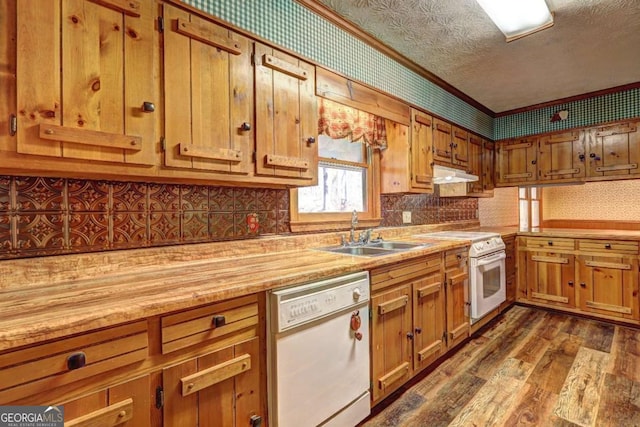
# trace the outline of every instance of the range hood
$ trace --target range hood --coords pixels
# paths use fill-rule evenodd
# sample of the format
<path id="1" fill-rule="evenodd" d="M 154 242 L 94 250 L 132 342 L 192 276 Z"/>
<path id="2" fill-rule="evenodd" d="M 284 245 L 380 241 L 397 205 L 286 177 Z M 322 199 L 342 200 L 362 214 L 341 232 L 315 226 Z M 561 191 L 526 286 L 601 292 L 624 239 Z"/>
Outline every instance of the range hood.
<path id="1" fill-rule="evenodd" d="M 433 170 L 433 178 L 432 183 L 437 184 L 463 183 L 469 182 L 478 181 L 479 177 L 475 175 L 468 174 L 461 170 L 439 165 L 434 165 Z"/>

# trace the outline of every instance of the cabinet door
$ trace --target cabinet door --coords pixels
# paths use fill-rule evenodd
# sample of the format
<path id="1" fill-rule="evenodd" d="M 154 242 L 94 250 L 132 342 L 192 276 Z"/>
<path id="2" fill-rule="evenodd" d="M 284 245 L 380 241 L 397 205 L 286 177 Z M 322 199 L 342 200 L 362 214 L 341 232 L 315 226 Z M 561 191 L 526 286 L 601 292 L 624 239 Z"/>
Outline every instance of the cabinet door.
<path id="1" fill-rule="evenodd" d="M 529 300 L 554 305 L 565 307 L 575 307 L 574 270 L 575 270 L 574 255 L 561 253 L 539 252 L 527 252 L 527 276 L 528 291 L 527 295 Z"/>
<path id="2" fill-rule="evenodd" d="M 238 425 L 250 425 L 250 416 L 255 415 L 264 416 L 261 411 L 260 395 L 259 352 L 258 337 L 193 359 L 163 370 L 162 378 L 165 397 L 165 404 L 163 410 L 163 426 L 168 427 L 206 427 L 217 426 L 222 427 Z"/>
<path id="3" fill-rule="evenodd" d="M 483 140 L 476 136 L 470 135 L 468 143 L 468 147 L 469 167 L 470 173 L 479 177 L 479 180 L 474 182 L 468 183 L 467 192 L 472 195 L 482 193 L 484 189 L 483 151 Z"/>
<path id="4" fill-rule="evenodd" d="M 413 307 L 414 329 L 414 368 L 416 372 L 424 368 L 433 362 L 446 351 L 445 303 L 444 286 L 440 269 L 437 264 L 433 272 L 422 279 L 413 282 Z M 437 256 L 438 264 L 441 256 Z"/>
<path id="5" fill-rule="evenodd" d="M 447 290 L 446 288 L 446 302 L 447 308 L 446 312 L 447 324 L 447 339 L 448 347 L 452 348 L 469 336 L 470 327 L 469 308 L 468 303 L 469 299 L 468 280 L 468 248 L 464 248 L 463 250 L 446 252 L 445 257 Z"/>
<path id="6" fill-rule="evenodd" d="M 255 72 L 256 130 L 256 172 L 261 175 L 295 179 L 299 179 L 302 185 L 313 185 L 317 183 L 317 145 L 315 141 L 317 137 L 317 109 L 315 95 L 315 70 L 313 66 L 294 57 L 255 42 Z"/>
<path id="7" fill-rule="evenodd" d="M 109 427 L 113 426 L 132 427 L 146 427 L 151 426 L 151 389 L 149 376 L 145 376 L 89 395 L 75 400 L 62 403 L 64 407 L 65 427 L 96 426 Z"/>
<path id="8" fill-rule="evenodd" d="M 502 186 L 531 182 L 537 180 L 537 144 L 538 140 L 534 138 L 522 139 L 497 142 L 496 152 L 497 168 L 497 184 Z"/>
<path id="9" fill-rule="evenodd" d="M 540 148 L 538 158 L 539 179 L 543 181 L 550 181 L 569 180 L 585 177 L 585 160 L 584 137 L 580 137 L 581 132 L 575 131 L 557 134 L 544 136 L 540 138 L 539 145 Z"/>
<path id="10" fill-rule="evenodd" d="M 433 159 L 445 163 L 452 163 L 452 127 L 449 123 L 433 118 Z"/>
<path id="11" fill-rule="evenodd" d="M 453 125 L 452 134 L 452 164 L 455 165 L 460 166 L 461 169 L 468 170 L 469 165 L 468 150 L 468 133 L 462 129 L 461 129 Z"/>
<path id="12" fill-rule="evenodd" d="M 373 401 L 377 402 L 395 390 L 409 379 L 412 373 L 412 341 L 408 334 L 412 334 L 411 295 L 411 283 L 383 291 L 372 297 L 371 302 L 372 312 L 371 335 L 372 389 Z"/>
<path id="13" fill-rule="evenodd" d="M 17 151 L 21 153 L 68 158 L 137 164 L 153 164 L 155 159 L 155 120 L 156 86 L 157 80 L 155 14 L 153 2 L 125 2 L 117 0 L 66 0 L 39 2 L 37 8 L 30 2 L 17 2 L 17 106 L 18 114 Z"/>
<path id="14" fill-rule="evenodd" d="M 581 310 L 605 315 L 630 319 L 638 319 L 638 260 L 632 257 L 621 256 L 617 257 L 579 256 L 577 260 L 578 265 L 579 305 Z"/>
<path id="15" fill-rule="evenodd" d="M 412 110 L 412 118 L 410 142 L 411 144 L 411 185 L 413 189 L 420 189 L 429 192 L 433 192 L 433 185 L 432 181 L 433 175 L 433 160 L 432 145 L 433 147 L 432 117 L 422 113 L 416 110 Z"/>
<path id="16" fill-rule="evenodd" d="M 637 122 L 627 122 L 595 128 L 588 131 L 588 140 L 587 177 L 613 177 L 636 176 L 640 175 L 640 133 L 637 128 Z"/>
<path id="17" fill-rule="evenodd" d="M 251 63 L 251 44 L 248 39 L 211 22 L 172 6 L 164 5 L 164 17 L 167 27 L 164 33 L 165 144 L 165 165 L 173 167 L 207 170 L 225 173 L 246 174 L 250 172 L 253 146 L 253 75 Z"/>
<path id="18" fill-rule="evenodd" d="M 483 143 L 482 165 L 483 169 L 482 179 L 483 189 L 486 192 L 490 192 L 494 190 L 495 184 L 495 144 L 492 142 L 484 140 Z"/>

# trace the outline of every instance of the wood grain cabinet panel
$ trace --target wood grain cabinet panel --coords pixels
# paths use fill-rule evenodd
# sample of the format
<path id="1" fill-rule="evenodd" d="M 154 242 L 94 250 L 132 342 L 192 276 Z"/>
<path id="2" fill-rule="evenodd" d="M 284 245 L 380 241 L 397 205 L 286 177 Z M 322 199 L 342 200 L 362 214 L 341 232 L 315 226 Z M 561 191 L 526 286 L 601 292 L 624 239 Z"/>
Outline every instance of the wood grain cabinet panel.
<path id="1" fill-rule="evenodd" d="M 470 333 L 469 300 L 468 251 L 468 247 L 445 252 L 446 311 L 447 331 L 447 342 L 448 348 L 452 348 L 466 339 Z"/>
<path id="2" fill-rule="evenodd" d="M 575 308 L 575 258 L 573 254 L 552 252 L 527 252 L 527 267 L 526 282 L 528 287 L 527 296 L 529 300 L 562 307 Z"/>
<path id="3" fill-rule="evenodd" d="M 317 133 L 317 108 L 315 94 L 315 67 L 297 58 L 259 43 L 255 43 L 254 59 L 256 116 L 256 173 L 260 175 L 299 180 L 301 185 L 315 185 L 317 181 L 318 164 Z"/>
<path id="4" fill-rule="evenodd" d="M 256 415 L 264 419 L 260 383 L 259 339 L 256 337 L 186 361 L 171 367 L 165 368 L 162 373 L 162 380 L 164 392 L 163 425 L 167 427 L 200 426 L 219 426 L 250 425 L 250 418 Z"/>
<path id="5" fill-rule="evenodd" d="M 470 173 L 479 177 L 478 181 L 471 182 L 467 184 L 467 192 L 470 196 L 483 194 L 484 188 L 484 175 L 483 162 L 484 144 L 484 140 L 474 135 L 470 135 L 468 143 L 469 171 Z"/>
<path id="6" fill-rule="evenodd" d="M 452 134 L 452 164 L 464 170 L 468 170 L 469 166 L 468 139 L 469 135 L 466 131 L 453 125 Z"/>
<path id="7" fill-rule="evenodd" d="M 483 173 L 482 175 L 483 191 L 487 194 L 493 195 L 493 191 L 495 187 L 495 143 L 485 140 L 483 144 L 483 157 L 482 161 Z"/>
<path id="8" fill-rule="evenodd" d="M 60 403 L 64 406 L 65 426 L 70 427 L 92 427 L 96 426 L 105 427 L 117 426 L 126 427 L 150 427 L 152 406 L 151 399 L 151 388 L 149 376 L 144 376 L 91 394 L 82 398 Z"/>
<path id="9" fill-rule="evenodd" d="M 601 179 L 614 179 L 640 176 L 640 131 L 638 131 L 638 122 L 624 122 L 615 124 L 588 129 L 586 138 L 587 164 L 587 177 Z"/>
<path id="10" fill-rule="evenodd" d="M 496 186 L 509 186 L 534 182 L 537 180 L 537 160 L 538 138 L 524 138 L 496 142 Z"/>
<path id="11" fill-rule="evenodd" d="M 253 78 L 251 62 L 252 44 L 249 39 L 190 13 L 169 5 L 164 5 L 164 80 L 165 102 L 165 137 L 164 162 L 166 166 L 181 168 L 204 170 L 229 174 L 247 175 L 252 171 L 251 159 L 254 145 L 253 96 Z"/>
<path id="12" fill-rule="evenodd" d="M 19 153 L 66 158 L 144 165 L 153 165 L 155 161 L 155 123 L 159 119 L 153 111 L 158 100 L 156 91 L 157 57 L 155 22 L 156 15 L 153 2 L 131 2 L 67 0 L 42 2 L 35 7 L 29 2 L 17 2 L 17 149 Z"/>
<path id="13" fill-rule="evenodd" d="M 586 162 L 585 147 L 585 132 L 575 131 L 546 135 L 540 138 L 539 142 L 538 165 L 538 178 L 542 181 L 561 182 L 574 181 L 585 177 L 585 166 Z"/>
<path id="14" fill-rule="evenodd" d="M 381 193 L 432 193 L 434 189 L 432 181 L 433 175 L 433 148 L 432 117 L 418 110 L 411 109 L 411 125 L 408 127 L 390 120 L 386 121 L 388 148 L 381 153 Z"/>

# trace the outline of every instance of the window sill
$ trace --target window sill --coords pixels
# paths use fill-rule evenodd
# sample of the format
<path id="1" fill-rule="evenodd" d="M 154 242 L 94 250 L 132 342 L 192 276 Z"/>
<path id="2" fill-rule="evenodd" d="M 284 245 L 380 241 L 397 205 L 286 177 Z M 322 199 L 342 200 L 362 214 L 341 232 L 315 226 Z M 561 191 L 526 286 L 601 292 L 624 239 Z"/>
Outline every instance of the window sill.
<path id="1" fill-rule="evenodd" d="M 349 230 L 351 227 L 349 220 L 325 220 L 305 221 L 301 221 L 291 221 L 290 226 L 292 232 L 332 231 L 340 231 Z M 358 229 L 369 228 L 373 228 L 379 226 L 382 218 L 373 218 L 371 219 L 358 219 Z"/>

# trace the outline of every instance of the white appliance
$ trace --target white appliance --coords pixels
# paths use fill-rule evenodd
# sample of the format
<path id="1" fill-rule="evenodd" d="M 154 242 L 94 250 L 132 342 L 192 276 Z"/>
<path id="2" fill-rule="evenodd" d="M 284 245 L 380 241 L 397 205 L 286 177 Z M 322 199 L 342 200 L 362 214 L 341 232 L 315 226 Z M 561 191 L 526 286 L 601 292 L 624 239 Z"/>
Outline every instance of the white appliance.
<path id="1" fill-rule="evenodd" d="M 370 288 L 368 272 L 360 272 L 271 292 L 269 297 L 268 314 L 268 339 L 269 425 L 274 427 L 327 426 L 355 426 L 370 414 L 369 325 L 369 310 Z"/>
<path id="2" fill-rule="evenodd" d="M 415 237 L 455 240 L 467 240 L 471 241 L 469 253 L 469 291 L 471 312 L 470 314 L 471 324 L 476 322 L 505 301 L 506 297 L 505 245 L 498 233 L 465 231 L 444 231 L 420 235 Z"/>

